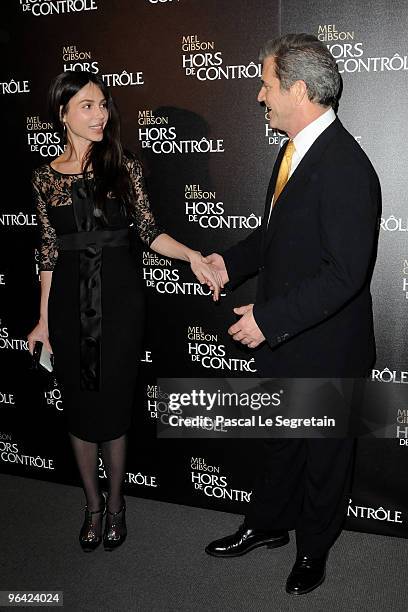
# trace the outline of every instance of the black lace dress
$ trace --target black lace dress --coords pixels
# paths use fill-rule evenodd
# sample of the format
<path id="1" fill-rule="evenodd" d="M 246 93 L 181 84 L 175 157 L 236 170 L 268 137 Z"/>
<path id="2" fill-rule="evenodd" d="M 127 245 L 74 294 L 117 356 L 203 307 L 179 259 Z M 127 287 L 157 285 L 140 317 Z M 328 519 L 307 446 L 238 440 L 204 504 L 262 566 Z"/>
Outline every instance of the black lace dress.
<path id="1" fill-rule="evenodd" d="M 127 156 L 124 162 L 131 178 L 136 195 L 133 214 L 129 216 L 114 196 L 106 198 L 105 220 L 95 211 L 92 196 L 93 173 L 79 174 L 61 174 L 46 164 L 35 170 L 32 178 L 41 231 L 40 270 L 53 272 L 48 305 L 49 336 L 54 355 L 56 377 L 62 389 L 68 430 L 80 439 L 95 442 L 113 439 L 122 435 L 130 426 L 136 379 L 141 352 L 145 310 L 142 278 L 129 243 L 129 227 L 133 224 L 143 242 L 149 246 L 162 231 L 157 225 L 149 205 L 140 164 L 136 159 Z"/>

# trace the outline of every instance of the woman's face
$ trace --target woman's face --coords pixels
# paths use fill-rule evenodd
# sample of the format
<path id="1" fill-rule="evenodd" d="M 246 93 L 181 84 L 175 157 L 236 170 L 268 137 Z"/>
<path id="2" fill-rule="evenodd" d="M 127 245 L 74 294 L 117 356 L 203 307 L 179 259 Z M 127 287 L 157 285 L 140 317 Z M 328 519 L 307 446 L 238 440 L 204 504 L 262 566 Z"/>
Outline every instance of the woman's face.
<path id="1" fill-rule="evenodd" d="M 108 115 L 107 102 L 100 88 L 95 84 L 90 82 L 79 90 L 69 101 L 66 111 L 62 118 L 66 126 L 68 137 L 73 138 L 77 137 L 92 142 L 103 140 L 103 132 L 108 120 Z"/>

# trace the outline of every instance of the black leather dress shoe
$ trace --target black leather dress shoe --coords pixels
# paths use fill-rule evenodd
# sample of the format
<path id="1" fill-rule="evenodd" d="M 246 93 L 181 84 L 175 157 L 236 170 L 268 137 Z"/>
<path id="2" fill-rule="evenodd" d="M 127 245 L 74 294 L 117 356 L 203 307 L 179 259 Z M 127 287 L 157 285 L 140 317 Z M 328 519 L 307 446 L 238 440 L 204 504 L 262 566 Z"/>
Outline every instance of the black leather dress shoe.
<path id="1" fill-rule="evenodd" d="M 323 583 L 325 578 L 326 556 L 318 558 L 313 558 L 309 556 L 302 556 L 297 558 L 290 574 L 287 580 L 286 587 L 286 592 L 290 594 L 297 595 L 305 594 L 313 590 Z"/>
<path id="2" fill-rule="evenodd" d="M 217 557 L 231 557 L 240 556 L 245 554 L 256 548 L 264 545 L 268 548 L 276 548 L 284 545 L 289 542 L 289 536 L 287 531 L 263 531 L 256 529 L 252 529 L 243 524 L 239 527 L 238 531 L 233 534 L 212 542 L 206 547 L 205 552 L 210 555 Z"/>

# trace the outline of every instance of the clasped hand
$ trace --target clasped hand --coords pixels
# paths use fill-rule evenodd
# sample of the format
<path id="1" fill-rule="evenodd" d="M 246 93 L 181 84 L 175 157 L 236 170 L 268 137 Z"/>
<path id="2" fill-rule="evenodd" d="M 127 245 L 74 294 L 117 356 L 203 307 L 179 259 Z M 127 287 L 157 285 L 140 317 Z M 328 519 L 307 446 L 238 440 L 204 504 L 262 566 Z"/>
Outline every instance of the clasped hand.
<path id="1" fill-rule="evenodd" d="M 202 284 L 206 284 L 213 293 L 213 301 L 218 301 L 220 294 L 220 290 L 224 287 L 224 283 L 219 272 L 215 266 L 210 263 L 207 263 L 205 259 L 200 252 L 196 252 L 191 256 L 190 261 L 191 269 L 198 281 Z"/>

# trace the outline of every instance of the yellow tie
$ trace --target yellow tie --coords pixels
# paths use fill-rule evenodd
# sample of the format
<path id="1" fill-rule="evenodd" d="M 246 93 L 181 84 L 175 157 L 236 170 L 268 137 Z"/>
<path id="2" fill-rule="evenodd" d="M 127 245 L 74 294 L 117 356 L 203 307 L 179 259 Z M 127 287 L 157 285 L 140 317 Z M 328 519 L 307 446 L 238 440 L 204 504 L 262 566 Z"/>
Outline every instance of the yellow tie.
<path id="1" fill-rule="evenodd" d="M 289 140 L 280 166 L 278 175 L 275 187 L 273 204 L 275 204 L 282 191 L 286 184 L 289 178 L 289 176 L 293 154 L 295 150 L 295 146 L 293 140 Z"/>

